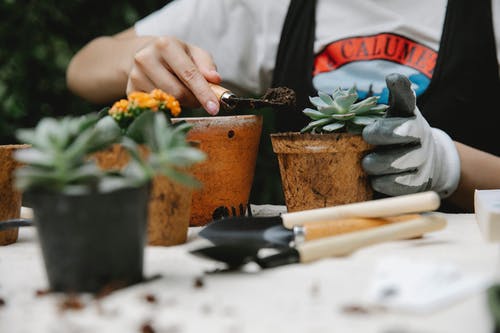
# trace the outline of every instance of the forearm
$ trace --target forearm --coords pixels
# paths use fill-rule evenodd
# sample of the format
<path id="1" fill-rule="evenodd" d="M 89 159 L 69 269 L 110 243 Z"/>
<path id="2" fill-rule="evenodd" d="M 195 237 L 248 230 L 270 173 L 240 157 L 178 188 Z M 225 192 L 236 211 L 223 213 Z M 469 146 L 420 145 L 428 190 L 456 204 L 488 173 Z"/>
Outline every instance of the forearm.
<path id="1" fill-rule="evenodd" d="M 132 65 L 135 53 L 150 41 L 152 37 L 138 37 L 130 33 L 111 37 L 100 37 L 93 40 L 83 48 L 74 56 L 67 69 L 67 80 L 68 88 L 76 94 L 89 101 L 96 103 L 108 103 L 125 95 L 129 71 Z"/>
<path id="2" fill-rule="evenodd" d="M 450 202 L 471 212 L 474 211 L 473 199 L 475 189 L 496 189 L 500 188 L 500 157 L 495 156 L 457 142 L 455 142 L 460 157 L 461 169 L 460 181 L 457 189 L 449 199 Z"/>

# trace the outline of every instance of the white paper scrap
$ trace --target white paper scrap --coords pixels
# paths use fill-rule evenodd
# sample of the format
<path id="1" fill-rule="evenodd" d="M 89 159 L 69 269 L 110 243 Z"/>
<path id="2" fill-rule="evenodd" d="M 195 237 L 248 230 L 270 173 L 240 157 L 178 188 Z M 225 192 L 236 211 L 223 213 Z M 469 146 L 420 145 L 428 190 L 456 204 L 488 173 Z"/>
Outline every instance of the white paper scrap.
<path id="1" fill-rule="evenodd" d="M 466 273 L 450 263 L 420 262 L 403 258 L 389 257 L 381 260 L 377 266 L 373 279 L 367 294 L 367 303 L 372 306 L 380 306 L 390 310 L 423 313 L 438 310 L 469 295 L 484 291 L 492 282 L 492 278 L 478 273 Z"/>

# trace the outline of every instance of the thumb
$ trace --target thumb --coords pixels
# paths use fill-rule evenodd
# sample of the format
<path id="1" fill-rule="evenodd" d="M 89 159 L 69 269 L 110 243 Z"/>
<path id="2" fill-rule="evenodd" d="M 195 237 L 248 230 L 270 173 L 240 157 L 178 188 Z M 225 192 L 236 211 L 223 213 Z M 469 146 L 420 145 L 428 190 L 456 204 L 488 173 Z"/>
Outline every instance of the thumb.
<path id="1" fill-rule="evenodd" d="M 416 105 L 416 97 L 414 92 L 411 87 L 411 83 L 406 76 L 396 73 L 386 75 L 386 82 L 389 93 L 389 107 L 387 110 L 386 117 L 410 117 L 414 116 L 414 112 Z"/>

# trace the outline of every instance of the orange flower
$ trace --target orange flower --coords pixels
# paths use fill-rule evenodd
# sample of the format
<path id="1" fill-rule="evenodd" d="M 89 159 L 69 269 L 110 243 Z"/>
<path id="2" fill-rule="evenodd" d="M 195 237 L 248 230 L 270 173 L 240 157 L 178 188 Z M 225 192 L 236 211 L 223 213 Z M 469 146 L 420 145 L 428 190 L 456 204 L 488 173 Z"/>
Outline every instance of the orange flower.
<path id="1" fill-rule="evenodd" d="M 177 117 L 181 112 L 180 104 L 175 97 L 164 92 L 160 89 L 155 89 L 148 93 L 137 91 L 135 91 L 129 94 L 127 100 L 122 99 L 114 103 L 112 107 L 109 111 L 109 114 L 118 121 L 129 121 L 148 109 L 156 113 L 158 110 L 165 111 L 169 110 L 172 116 Z"/>
<path id="2" fill-rule="evenodd" d="M 151 91 L 150 96 L 155 99 L 159 101 L 166 101 L 167 99 L 170 95 L 169 95 L 160 89 L 155 89 Z"/>
<path id="3" fill-rule="evenodd" d="M 179 103 L 173 96 L 169 96 L 170 98 L 165 102 L 166 106 L 170 109 L 171 114 L 175 117 L 177 117 L 181 112 L 181 108 Z"/>
<path id="4" fill-rule="evenodd" d="M 127 109 L 129 105 L 129 101 L 124 99 L 121 99 L 113 104 L 112 108 L 109 110 L 109 114 L 111 115 L 115 115 L 121 113 L 127 113 Z"/>
<path id="5" fill-rule="evenodd" d="M 135 106 L 141 108 L 150 109 L 154 111 L 156 111 L 157 110 L 159 105 L 159 101 L 153 98 L 149 94 L 142 92 L 132 92 L 128 97 L 129 101 Z"/>

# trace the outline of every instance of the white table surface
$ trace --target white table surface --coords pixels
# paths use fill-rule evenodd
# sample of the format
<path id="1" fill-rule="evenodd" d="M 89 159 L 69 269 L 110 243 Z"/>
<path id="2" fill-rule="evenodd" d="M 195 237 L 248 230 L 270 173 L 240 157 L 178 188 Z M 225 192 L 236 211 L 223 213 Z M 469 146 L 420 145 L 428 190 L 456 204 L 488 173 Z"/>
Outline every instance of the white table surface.
<path id="1" fill-rule="evenodd" d="M 147 247 L 145 254 L 145 277 L 161 276 L 148 282 L 117 291 L 99 301 L 88 295 L 79 295 L 80 300 L 84 305 L 84 309 L 62 311 L 59 306 L 66 296 L 58 294 L 36 296 L 36 290 L 45 290 L 48 286 L 34 228 L 21 228 L 18 243 L 0 248 L 0 296 L 6 303 L 0 307 L 0 333 L 23 332 L 74 333 L 93 332 L 141 332 L 143 323 L 149 322 L 156 332 L 174 333 L 189 332 L 241 333 L 248 332 L 398 332 L 407 333 L 444 332 L 491 332 L 492 325 L 484 292 L 475 293 L 431 313 L 420 314 L 378 310 L 367 313 L 346 312 L 345 307 L 359 302 L 365 296 L 376 265 L 381 259 L 391 255 L 418 260 L 451 263 L 466 272 L 480 273 L 495 280 L 498 275 L 498 245 L 483 241 L 473 215 L 447 215 L 448 227 L 444 230 L 427 235 L 421 239 L 393 242 L 367 247 L 347 257 L 326 259 L 310 264 L 296 264 L 265 270 L 210 274 L 204 274 L 222 265 L 189 254 L 188 250 L 201 245 L 205 241 L 195 237 L 199 228 L 192 228 L 188 244 L 172 247 Z M 144 297 L 149 294 L 156 296 L 157 303 L 147 302 Z M 195 280 L 202 276 L 203 287 L 195 287 Z"/>

